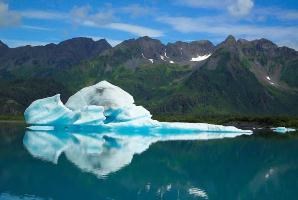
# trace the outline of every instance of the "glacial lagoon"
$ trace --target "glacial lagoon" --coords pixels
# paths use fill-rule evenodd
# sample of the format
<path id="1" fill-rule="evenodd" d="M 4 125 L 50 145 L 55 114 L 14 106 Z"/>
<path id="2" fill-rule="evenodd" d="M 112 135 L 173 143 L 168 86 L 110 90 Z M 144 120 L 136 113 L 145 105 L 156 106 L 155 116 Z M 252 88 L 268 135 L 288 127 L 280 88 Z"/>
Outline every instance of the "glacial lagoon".
<path id="1" fill-rule="evenodd" d="M 0 144 L 1 148 L 0 159 L 0 200 L 34 200 L 53 199 L 58 200 L 73 199 L 107 199 L 131 200 L 156 199 L 270 199 L 294 199 L 298 186 L 298 138 L 294 129 L 280 127 L 254 135 L 251 129 L 239 129 L 235 127 L 200 123 L 162 122 L 152 119 L 151 113 L 143 107 L 135 104 L 132 96 L 120 88 L 105 81 L 101 81 L 95 85 L 84 88 L 76 93 L 64 104 L 60 99 L 59 94 L 34 101 L 26 110 L 24 114 L 27 125 L 7 124 L 0 124 Z"/>
<path id="2" fill-rule="evenodd" d="M 143 135 L 139 133 L 127 132 L 86 131 L 75 132 L 67 130 L 51 130 L 37 131 L 26 129 L 24 125 L 16 124 L 0 124 L 0 200 L 83 199 L 296 199 L 298 184 L 298 137 L 296 132 L 279 134 L 268 131 L 258 134 L 238 136 L 232 138 L 223 138 L 215 133 L 196 133 L 170 132 L 161 136 L 156 133 Z M 215 134 L 212 139 L 208 139 L 209 134 Z M 216 139 L 217 135 L 222 139 Z"/>

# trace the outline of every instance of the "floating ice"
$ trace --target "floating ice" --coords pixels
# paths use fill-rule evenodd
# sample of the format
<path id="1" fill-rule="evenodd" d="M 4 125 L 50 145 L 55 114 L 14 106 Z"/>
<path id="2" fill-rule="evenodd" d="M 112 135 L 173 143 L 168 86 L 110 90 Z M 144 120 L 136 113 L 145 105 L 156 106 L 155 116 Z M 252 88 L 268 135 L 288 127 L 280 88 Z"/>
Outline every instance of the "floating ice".
<path id="1" fill-rule="evenodd" d="M 296 129 L 283 127 L 275 127 L 277 128 L 272 128 L 273 131 L 279 133 L 283 133 L 296 131 Z"/>
<path id="2" fill-rule="evenodd" d="M 73 126 L 80 127 L 80 131 L 82 129 L 99 128 L 110 130 L 111 129 L 120 129 L 128 131 L 132 131 L 136 129 L 140 130 L 148 128 L 153 128 L 161 132 L 175 131 L 192 132 L 202 131 L 207 132 L 237 132 L 251 134 L 252 132 L 248 130 L 243 130 L 230 126 L 213 125 L 202 123 L 177 123 L 161 122 L 151 119 L 151 113 L 143 107 L 135 105 L 133 97 L 128 93 L 120 88 L 106 81 L 102 81 L 94 85 L 82 89 L 69 98 L 65 105 L 61 102 L 59 94 L 54 96 L 34 101 L 26 110 L 24 114 L 27 124 L 34 125 L 29 128 L 37 130 L 43 130 L 44 125 L 47 131 L 49 126 L 66 126 L 68 127 Z"/>

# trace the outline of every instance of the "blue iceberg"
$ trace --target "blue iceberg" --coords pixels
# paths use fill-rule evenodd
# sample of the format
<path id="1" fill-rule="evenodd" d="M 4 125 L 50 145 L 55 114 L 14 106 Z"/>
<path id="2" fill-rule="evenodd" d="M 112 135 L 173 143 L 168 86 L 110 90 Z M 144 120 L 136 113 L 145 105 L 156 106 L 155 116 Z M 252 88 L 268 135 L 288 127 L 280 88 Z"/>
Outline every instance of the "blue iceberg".
<path id="1" fill-rule="evenodd" d="M 32 125 L 28 128 L 36 130 L 53 129 L 58 129 L 58 127 L 66 127 L 75 131 L 85 129 L 96 131 L 100 129 L 109 130 L 133 132 L 144 132 L 147 128 L 158 132 L 164 132 L 164 133 L 173 131 L 190 132 L 235 132 L 245 134 L 250 134 L 253 132 L 249 130 L 242 130 L 232 126 L 225 126 L 202 123 L 182 123 L 176 122 L 172 123 L 168 122 L 161 122 L 151 119 L 152 116 L 148 110 L 141 106 L 135 105 L 134 99 L 130 94 L 118 87 L 106 81 L 103 81 L 91 86 L 83 88 L 69 98 L 65 105 L 60 99 L 60 94 L 35 101 L 25 110 L 24 116 L 27 124 Z"/>

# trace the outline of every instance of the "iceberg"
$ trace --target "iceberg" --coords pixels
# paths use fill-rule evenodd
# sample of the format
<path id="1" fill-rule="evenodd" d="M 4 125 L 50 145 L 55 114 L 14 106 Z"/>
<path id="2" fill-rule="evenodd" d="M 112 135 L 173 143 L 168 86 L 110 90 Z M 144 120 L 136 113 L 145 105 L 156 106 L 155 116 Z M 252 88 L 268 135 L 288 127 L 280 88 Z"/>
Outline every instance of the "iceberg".
<path id="1" fill-rule="evenodd" d="M 230 138 L 245 134 L 248 135 L 253 133 L 249 130 L 242 130 L 232 126 L 226 126 L 201 123 L 160 122 L 152 119 L 151 113 L 142 106 L 135 104 L 134 99 L 130 94 L 120 88 L 106 81 L 102 81 L 94 85 L 84 88 L 72 95 L 64 105 L 60 98 L 59 94 L 54 96 L 34 101 L 24 112 L 26 122 L 29 126 L 26 131 L 23 141 L 24 145 L 30 154 L 35 157 L 58 165 L 59 157 L 63 154 L 72 163 L 84 171 L 94 174 L 102 179 L 109 174 L 117 171 L 132 162 L 134 155 L 143 153 L 152 144 L 160 141 L 179 140 L 200 140 L 226 138 Z"/>
<path id="2" fill-rule="evenodd" d="M 26 123 L 29 124 L 31 129 L 42 130 L 44 126 L 48 130 L 49 126 L 55 129 L 61 126 L 76 129 L 91 129 L 120 130 L 129 132 L 136 131 L 142 132 L 145 129 L 153 129 L 158 132 L 163 132 L 165 133 L 173 131 L 190 132 L 196 132 L 200 131 L 207 132 L 237 132 L 245 134 L 251 134 L 253 131 L 239 129 L 232 126 L 225 126 L 202 123 L 198 123 L 160 122 L 152 119 L 152 116 L 150 112 L 142 106 L 135 105 L 134 98 L 128 93 L 119 87 L 112 84 L 106 81 L 103 81 L 91 86 L 83 88 L 70 97 L 64 105 L 60 98 L 60 94 L 42 99 L 37 100 L 31 103 L 24 113 Z"/>
<path id="3" fill-rule="evenodd" d="M 277 128 L 272 128 L 273 131 L 279 133 L 284 133 L 296 131 L 296 129 L 283 127 L 275 127 Z"/>

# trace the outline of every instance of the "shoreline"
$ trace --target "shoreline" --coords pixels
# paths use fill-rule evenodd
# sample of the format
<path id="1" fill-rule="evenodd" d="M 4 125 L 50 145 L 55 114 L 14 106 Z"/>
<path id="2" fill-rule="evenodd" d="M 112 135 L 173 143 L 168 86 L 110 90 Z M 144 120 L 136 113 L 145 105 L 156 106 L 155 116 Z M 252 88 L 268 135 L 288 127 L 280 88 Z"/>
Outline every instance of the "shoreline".
<path id="1" fill-rule="evenodd" d="M 14 120 L 8 119 L 10 120 L 5 120 L 1 119 L 0 122 L 1 123 L 15 123 L 22 124 L 26 124 L 24 120 Z"/>

